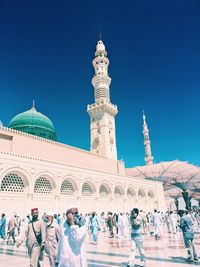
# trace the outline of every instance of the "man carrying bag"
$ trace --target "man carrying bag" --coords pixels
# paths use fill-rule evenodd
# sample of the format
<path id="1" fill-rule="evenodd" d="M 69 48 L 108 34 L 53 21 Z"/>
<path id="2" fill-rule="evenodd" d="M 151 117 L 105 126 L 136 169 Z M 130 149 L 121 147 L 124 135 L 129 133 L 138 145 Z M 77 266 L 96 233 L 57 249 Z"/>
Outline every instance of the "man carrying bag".
<path id="1" fill-rule="evenodd" d="M 27 226 L 27 228 L 24 233 L 26 241 L 26 245 L 28 249 L 28 254 L 30 258 L 30 267 L 38 267 L 40 266 L 39 262 L 42 258 L 43 251 L 46 238 L 45 231 L 45 229 L 43 221 L 38 219 L 38 217 L 39 213 L 37 208 L 33 208 L 31 211 L 32 219 Z M 24 238 L 21 238 L 21 243 L 19 239 L 16 246 L 19 247 L 22 243 Z"/>

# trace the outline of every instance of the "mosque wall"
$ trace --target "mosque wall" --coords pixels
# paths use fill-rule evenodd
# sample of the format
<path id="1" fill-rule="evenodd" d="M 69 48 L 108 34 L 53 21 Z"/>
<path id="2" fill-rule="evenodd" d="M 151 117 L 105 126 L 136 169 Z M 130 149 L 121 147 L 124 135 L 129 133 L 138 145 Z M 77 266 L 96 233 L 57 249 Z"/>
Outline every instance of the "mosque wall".
<path id="1" fill-rule="evenodd" d="M 0 133 L 0 147 L 2 151 L 7 151 L 11 152 L 12 142 L 12 136 L 6 134 Z"/>
<path id="2" fill-rule="evenodd" d="M 88 151 L 86 151 L 73 147 L 45 139 L 35 136 L 24 133 L 11 129 L 3 127 L 0 127 L 0 135 L 4 135 L 7 139 L 0 139 L 0 146 L 0 150 L 3 151 L 11 152 L 16 154 L 27 155 L 38 158 L 42 158 L 51 161 L 60 162 L 64 164 L 101 171 L 116 174 L 124 175 L 125 171 L 123 162 L 110 159 L 94 154 Z"/>
<path id="3" fill-rule="evenodd" d="M 130 211 L 133 207 L 137 207 L 146 211 L 152 211 L 155 207 L 162 211 L 166 210 L 162 184 L 158 182 L 154 182 L 136 178 L 113 174 L 106 172 L 102 172 L 85 168 L 79 168 L 65 164 L 57 163 L 42 159 L 38 159 L 28 156 L 5 152 L 0 152 L 0 182 L 1 186 L 0 197 L 0 211 L 10 215 L 15 212 L 23 216 L 30 212 L 31 207 L 38 207 L 41 215 L 46 211 L 58 212 L 62 214 L 66 209 L 67 206 L 73 203 L 77 204 L 82 213 L 94 211 L 98 212 L 105 211 L 121 212 Z"/>

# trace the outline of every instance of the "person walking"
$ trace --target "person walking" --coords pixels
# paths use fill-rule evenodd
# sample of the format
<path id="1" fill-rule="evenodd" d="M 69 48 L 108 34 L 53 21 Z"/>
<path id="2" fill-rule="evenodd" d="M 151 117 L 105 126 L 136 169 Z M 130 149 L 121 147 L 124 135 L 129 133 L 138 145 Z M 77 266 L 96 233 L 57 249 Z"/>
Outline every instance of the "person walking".
<path id="1" fill-rule="evenodd" d="M 39 208 L 33 208 L 31 211 L 32 219 L 27 226 L 24 233 L 20 237 L 17 242 L 17 247 L 18 247 L 22 244 L 25 239 L 26 241 L 26 245 L 28 249 L 28 254 L 30 258 L 30 267 L 39 267 L 40 265 L 39 261 L 42 259 L 42 256 L 46 239 L 45 229 L 43 221 L 38 219 L 39 214 L 38 209 Z"/>
<path id="2" fill-rule="evenodd" d="M 181 218 L 180 221 L 180 228 L 182 229 L 185 246 L 187 250 L 188 257 L 187 261 L 191 262 L 195 261 L 196 263 L 198 261 L 198 257 L 194 242 L 194 235 L 193 222 L 191 218 L 192 217 L 188 215 L 188 213 L 180 209 L 178 213 Z"/>
<path id="3" fill-rule="evenodd" d="M 13 216 L 9 219 L 8 225 L 7 238 L 7 245 L 9 244 L 10 240 L 11 237 L 13 241 L 13 243 L 14 245 L 16 241 L 15 239 L 16 223 L 16 215 L 14 212 Z"/>
<path id="4" fill-rule="evenodd" d="M 6 238 L 6 218 L 4 213 L 1 214 L 0 225 L 0 237 L 3 238 L 4 241 Z"/>
<path id="5" fill-rule="evenodd" d="M 159 237 L 160 239 L 160 227 L 162 223 L 162 219 L 160 213 L 157 212 L 157 209 L 154 209 L 154 212 L 152 218 L 153 218 L 153 222 L 155 237 L 156 241 Z"/>
<path id="6" fill-rule="evenodd" d="M 139 210 L 136 208 L 134 208 L 130 216 L 131 234 L 131 252 L 129 256 L 129 261 L 127 265 L 127 267 L 133 267 L 135 266 L 135 262 L 136 250 L 138 248 L 140 254 L 141 264 L 142 267 L 146 266 L 146 258 L 144 248 L 144 243 L 142 234 L 143 232 L 143 225 L 141 217 L 139 215 Z"/>
<path id="7" fill-rule="evenodd" d="M 92 244 L 95 244 L 96 246 L 98 239 L 98 231 L 100 228 L 100 224 L 97 216 L 95 212 L 92 212 L 92 214 L 90 218 L 89 226 L 91 231 L 92 237 L 93 239 Z"/>
<path id="8" fill-rule="evenodd" d="M 106 219 L 105 214 L 103 211 L 100 216 L 100 219 L 101 229 L 104 234 L 106 231 Z"/>
<path id="9" fill-rule="evenodd" d="M 57 254 L 58 244 L 60 233 L 60 228 L 58 224 L 54 222 L 54 217 L 52 213 L 50 212 L 49 211 L 46 215 L 46 222 L 45 226 L 46 234 L 46 240 L 44 246 L 43 259 L 42 257 L 41 267 L 55 267 L 56 258 Z"/>
<path id="10" fill-rule="evenodd" d="M 171 233 L 176 234 L 177 221 L 177 217 L 175 213 L 172 211 L 170 211 L 169 218 L 170 223 L 170 227 L 171 231 L 169 232 L 173 232 Z"/>
<path id="11" fill-rule="evenodd" d="M 113 238 L 114 236 L 113 227 L 114 223 L 113 219 L 112 212 L 109 212 L 108 215 L 107 221 L 107 225 L 109 229 L 110 234 L 109 238 Z"/>
<path id="12" fill-rule="evenodd" d="M 122 213 L 121 212 L 118 216 L 118 237 L 120 238 L 124 238 L 125 236 L 125 229 L 126 225 L 125 223 L 125 219 Z"/>

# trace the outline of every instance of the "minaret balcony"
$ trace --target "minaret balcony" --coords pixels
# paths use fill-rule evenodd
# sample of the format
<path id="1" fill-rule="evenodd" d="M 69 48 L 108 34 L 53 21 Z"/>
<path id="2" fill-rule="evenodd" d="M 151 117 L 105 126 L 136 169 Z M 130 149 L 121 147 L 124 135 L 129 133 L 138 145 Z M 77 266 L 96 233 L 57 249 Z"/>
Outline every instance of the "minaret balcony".
<path id="1" fill-rule="evenodd" d="M 105 100 L 106 101 L 102 101 L 99 103 L 95 103 L 87 106 L 87 112 L 88 112 L 90 116 L 92 116 L 98 112 L 98 113 L 100 112 L 104 112 L 108 113 L 113 116 L 115 116 L 118 112 L 117 106 L 112 104 L 109 102 Z"/>

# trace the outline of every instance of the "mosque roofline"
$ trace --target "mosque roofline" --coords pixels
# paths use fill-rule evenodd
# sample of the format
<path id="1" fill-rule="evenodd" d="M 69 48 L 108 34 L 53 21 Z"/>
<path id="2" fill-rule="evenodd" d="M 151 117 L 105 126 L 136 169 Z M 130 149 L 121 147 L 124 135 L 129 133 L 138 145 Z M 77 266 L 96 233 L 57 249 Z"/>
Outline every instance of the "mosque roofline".
<path id="1" fill-rule="evenodd" d="M 61 146 L 74 150 L 85 153 L 89 155 L 93 156 L 97 158 L 100 158 L 107 159 L 107 158 L 101 155 L 99 155 L 92 153 L 89 151 L 79 148 L 62 143 L 48 139 L 34 135 L 30 134 L 20 131 L 10 128 L 4 126 L 0 126 L 0 130 L 2 130 L 10 133 L 14 133 L 25 136 L 29 138 L 31 138 L 40 141 L 52 144 L 59 146 Z"/>
<path id="2" fill-rule="evenodd" d="M 10 152 L 0 151 L 0 158 L 4 156 L 4 157 L 8 157 L 18 158 L 30 160 L 53 164 L 68 167 L 72 168 L 76 168 L 78 167 L 76 165 L 64 164 L 66 163 L 61 162 L 53 161 L 32 156 L 20 154 Z M 101 173 L 106 174 L 110 176 L 113 176 L 113 178 L 118 177 L 124 178 L 125 177 L 128 179 L 130 179 L 130 184 L 133 177 L 131 176 L 118 174 L 114 174 L 109 172 L 101 171 L 96 171 L 96 170 L 88 168 L 80 167 L 77 168 L 84 170 L 96 173 L 97 172 L 97 174 Z M 134 180 L 137 181 L 137 180 L 142 183 L 144 182 L 145 184 L 148 183 L 153 186 L 157 185 L 162 186 L 162 182 L 158 181 L 150 181 L 146 180 L 144 181 L 139 178 L 135 177 L 134 176 Z M 123 183 L 121 182 L 123 181 L 118 181 L 119 184 Z"/>

